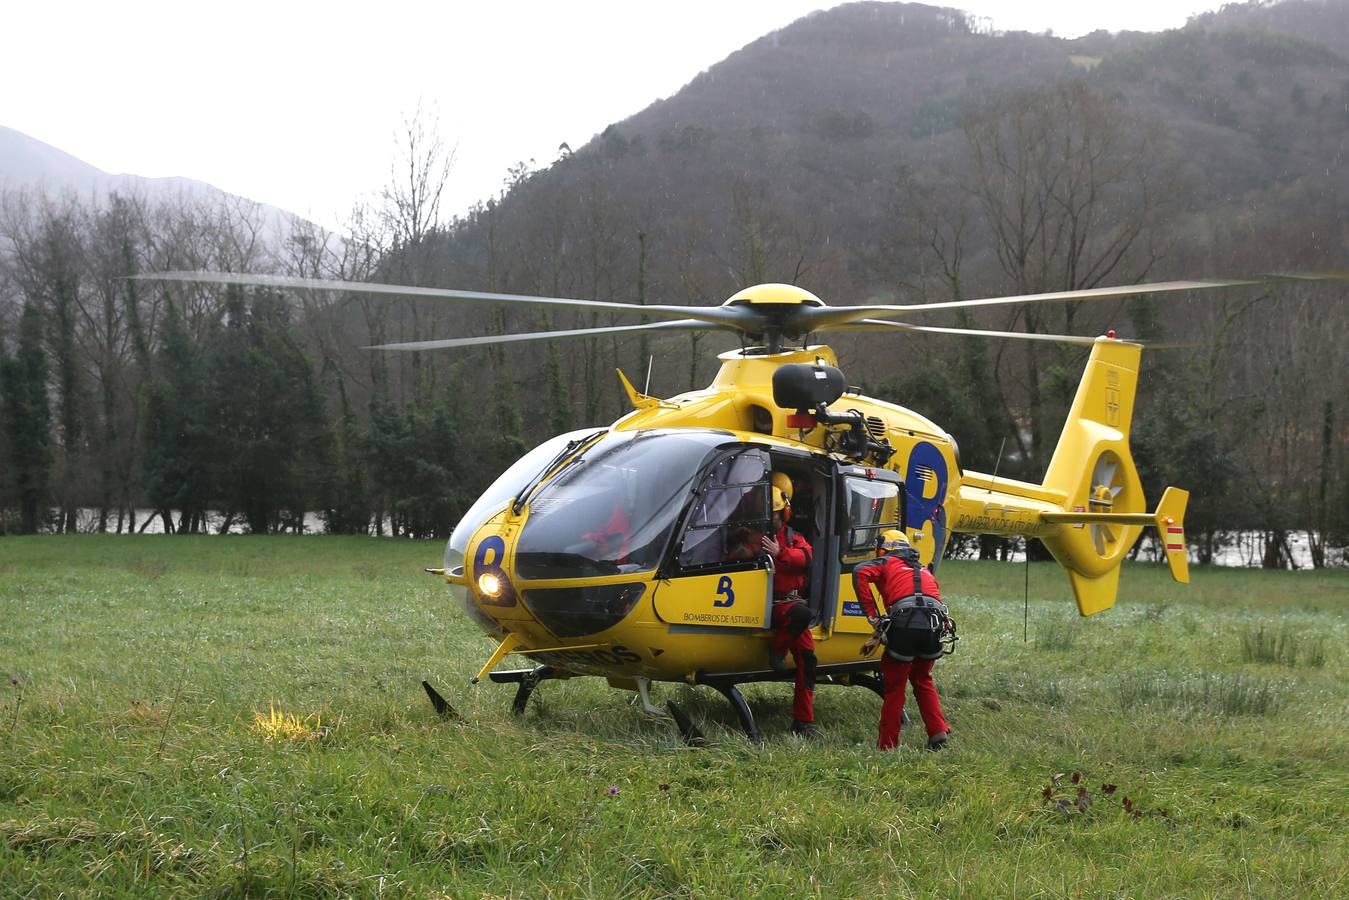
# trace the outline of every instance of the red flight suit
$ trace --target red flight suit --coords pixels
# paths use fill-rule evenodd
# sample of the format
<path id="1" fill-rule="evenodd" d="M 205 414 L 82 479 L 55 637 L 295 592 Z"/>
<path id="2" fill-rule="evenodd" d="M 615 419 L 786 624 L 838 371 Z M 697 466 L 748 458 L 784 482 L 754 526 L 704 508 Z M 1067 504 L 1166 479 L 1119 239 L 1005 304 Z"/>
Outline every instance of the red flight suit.
<path id="1" fill-rule="evenodd" d="M 893 749 L 898 745 L 901 718 L 905 701 L 904 684 L 910 682 L 929 737 L 949 732 L 949 726 L 942 713 L 940 701 L 931 673 L 936 660 L 917 658 L 909 662 L 898 662 L 883 653 L 880 666 L 883 683 L 883 696 L 878 741 L 878 749 Z M 913 570 L 908 562 L 892 552 L 857 567 L 853 573 L 854 586 L 859 600 L 870 621 L 879 615 L 872 589 L 875 584 L 887 608 L 914 593 Z M 921 590 L 924 595 L 940 600 L 939 588 L 934 576 L 920 565 Z"/>
<path id="2" fill-rule="evenodd" d="M 814 641 L 809 627 L 812 616 L 808 605 L 800 600 L 798 594 L 806 585 L 806 574 L 813 555 L 812 547 L 802 536 L 784 524 L 775 537 L 780 549 L 774 560 L 772 626 L 775 630 L 771 640 L 774 655 L 785 656 L 790 650 L 796 667 L 796 676 L 793 701 L 793 720 L 800 723 L 814 723 L 813 702 L 816 662 Z"/>
<path id="3" fill-rule="evenodd" d="M 631 526 L 627 516 L 619 504 L 615 504 L 609 519 L 599 530 L 582 533 L 581 538 L 594 542 L 596 546 L 595 555 L 597 559 L 603 559 L 618 563 L 626 562 L 631 538 Z"/>

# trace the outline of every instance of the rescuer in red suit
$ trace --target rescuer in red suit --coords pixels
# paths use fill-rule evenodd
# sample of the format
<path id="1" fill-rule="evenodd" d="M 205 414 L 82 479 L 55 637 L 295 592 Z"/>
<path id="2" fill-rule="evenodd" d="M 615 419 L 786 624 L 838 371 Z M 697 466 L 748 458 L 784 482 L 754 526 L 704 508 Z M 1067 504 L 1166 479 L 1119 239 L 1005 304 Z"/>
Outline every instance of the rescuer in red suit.
<path id="1" fill-rule="evenodd" d="M 790 651 L 795 663 L 796 675 L 794 691 L 792 733 L 810 738 L 815 734 L 813 703 L 816 667 L 815 647 L 810 628 L 813 613 L 801 597 L 812 558 L 811 544 L 786 524 L 790 518 L 790 480 L 782 473 L 774 473 L 772 526 L 772 536 L 765 535 L 762 540 L 763 550 L 774 559 L 772 625 L 774 630 L 769 649 L 770 666 L 777 670 L 787 670 L 786 655 Z M 788 491 L 781 487 L 785 482 Z"/>
<path id="2" fill-rule="evenodd" d="M 949 741 L 949 729 L 931 673 L 935 662 L 944 652 L 940 639 L 949 619 L 934 576 L 922 566 L 903 531 L 886 530 L 881 541 L 882 556 L 855 568 L 853 576 L 857 597 L 877 634 L 863 646 L 863 655 L 869 654 L 880 641 L 882 627 L 886 627 L 885 648 L 880 665 L 884 688 L 877 748 L 884 750 L 898 747 L 906 681 L 911 684 L 928 736 L 928 749 L 939 750 Z M 877 587 L 890 619 L 882 621 L 871 587 Z"/>

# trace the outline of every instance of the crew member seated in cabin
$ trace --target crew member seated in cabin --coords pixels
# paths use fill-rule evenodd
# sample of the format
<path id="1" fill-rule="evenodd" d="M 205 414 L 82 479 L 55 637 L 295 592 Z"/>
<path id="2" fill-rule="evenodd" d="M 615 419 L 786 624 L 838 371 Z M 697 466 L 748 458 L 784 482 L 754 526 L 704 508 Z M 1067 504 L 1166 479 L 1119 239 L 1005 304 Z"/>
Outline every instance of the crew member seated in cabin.
<path id="1" fill-rule="evenodd" d="M 629 554 L 631 535 L 631 525 L 621 503 L 615 501 L 610 517 L 598 530 L 581 533 L 582 539 L 594 543 L 593 559 L 613 560 L 617 564 L 625 563 Z"/>
<path id="2" fill-rule="evenodd" d="M 765 554 L 764 543 L 765 533 L 762 524 L 761 494 L 755 490 L 745 492 L 738 507 L 728 518 L 729 525 L 726 535 L 726 549 L 723 561 L 730 562 L 745 561 L 759 558 Z"/>
<path id="3" fill-rule="evenodd" d="M 791 516 L 790 493 L 779 486 L 785 483 L 790 490 L 790 481 L 784 473 L 774 472 L 773 477 L 771 535 L 762 536 L 762 549 L 774 559 L 772 624 L 773 628 L 769 651 L 770 666 L 776 670 L 787 671 L 786 655 L 789 651 L 794 658 L 796 673 L 794 692 L 792 733 L 809 738 L 815 734 L 813 702 L 817 663 L 813 638 L 810 628 L 813 615 L 809 607 L 801 598 L 801 593 L 808 581 L 807 575 L 813 554 L 811 544 L 786 524 Z"/>
<path id="4" fill-rule="evenodd" d="M 737 527 L 728 535 L 725 562 L 731 562 L 744 561 L 753 559 L 764 553 L 763 544 L 764 535 L 746 526 Z"/>
<path id="5" fill-rule="evenodd" d="M 791 503 L 793 527 L 809 542 L 813 545 L 821 532 L 813 480 L 809 473 L 799 473 L 791 476 L 787 492 Z"/>

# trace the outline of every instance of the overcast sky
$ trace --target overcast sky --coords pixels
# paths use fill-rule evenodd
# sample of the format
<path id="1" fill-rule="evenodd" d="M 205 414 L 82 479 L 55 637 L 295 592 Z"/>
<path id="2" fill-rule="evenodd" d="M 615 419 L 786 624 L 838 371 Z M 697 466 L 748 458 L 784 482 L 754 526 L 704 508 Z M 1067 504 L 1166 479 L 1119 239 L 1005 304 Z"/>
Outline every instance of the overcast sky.
<path id="1" fill-rule="evenodd" d="M 510 164 L 529 159 L 546 166 L 564 141 L 577 148 L 605 127 L 678 90 L 697 74 L 762 35 L 834 3 L 811 0 L 681 0 L 656 4 L 638 0 L 374 2 L 199 2 L 81 2 L 12 0 L 1 16 L 5 31 L 0 62 L 0 123 L 60 148 L 106 171 L 151 176 L 183 175 L 332 224 L 342 221 L 357 196 L 370 195 L 388 180 L 396 129 L 419 105 L 439 117 L 442 138 L 457 151 L 444 211 L 451 215 L 497 192 Z M 1188 16 L 1219 5 L 1220 0 L 1140 0 L 1107 4 L 1070 0 L 956 0 L 953 4 L 990 19 L 993 28 L 1077 36 L 1100 28 L 1154 31 L 1182 26 Z"/>

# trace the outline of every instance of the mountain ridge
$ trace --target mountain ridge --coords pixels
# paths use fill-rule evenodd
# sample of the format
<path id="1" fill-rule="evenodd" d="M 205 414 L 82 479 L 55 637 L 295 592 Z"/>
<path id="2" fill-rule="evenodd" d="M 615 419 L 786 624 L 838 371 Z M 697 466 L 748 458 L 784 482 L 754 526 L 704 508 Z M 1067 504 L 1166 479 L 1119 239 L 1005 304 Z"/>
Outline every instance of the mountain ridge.
<path id="1" fill-rule="evenodd" d="M 127 173 L 109 173 L 57 147 L 16 129 L 0 125 L 0 191 L 33 190 L 56 195 L 69 192 L 84 197 L 102 197 L 115 192 L 144 197 L 153 201 L 176 202 L 184 200 L 209 203 L 220 201 L 232 204 L 250 205 L 256 208 L 271 246 L 277 247 L 290 232 L 293 224 L 306 222 L 303 218 L 288 210 L 228 192 L 206 182 L 182 176 L 143 176 Z"/>

